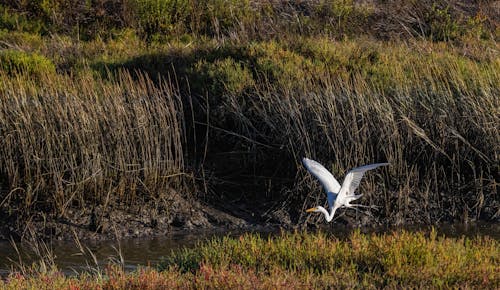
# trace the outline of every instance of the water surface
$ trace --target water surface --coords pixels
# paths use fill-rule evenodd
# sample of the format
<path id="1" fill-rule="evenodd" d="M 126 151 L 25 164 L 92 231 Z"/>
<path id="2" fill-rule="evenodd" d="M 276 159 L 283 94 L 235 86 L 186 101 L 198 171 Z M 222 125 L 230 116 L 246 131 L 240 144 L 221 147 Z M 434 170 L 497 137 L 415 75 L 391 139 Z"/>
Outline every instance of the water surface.
<path id="1" fill-rule="evenodd" d="M 122 260 L 126 271 L 131 271 L 140 266 L 154 265 L 160 261 L 162 257 L 170 255 L 171 253 L 185 247 L 194 247 L 198 242 L 202 242 L 217 236 L 221 236 L 227 234 L 237 234 L 236 232 L 206 231 L 205 232 L 189 233 L 177 233 L 163 237 L 124 239 L 118 241 L 114 240 L 100 241 L 81 241 L 81 249 L 76 241 L 56 241 L 48 243 L 39 244 L 40 252 L 51 255 L 57 266 L 61 270 L 66 274 L 76 274 L 85 271 L 94 271 L 97 269 L 104 269 L 110 261 L 114 262 Z M 20 262 L 25 265 L 30 265 L 35 261 L 39 260 L 39 256 L 34 250 L 32 245 L 21 243 L 16 243 L 15 248 L 10 241 L 0 241 L 0 276 L 4 276 L 14 269 L 18 268 Z M 17 246 L 19 253 L 16 250 Z"/>

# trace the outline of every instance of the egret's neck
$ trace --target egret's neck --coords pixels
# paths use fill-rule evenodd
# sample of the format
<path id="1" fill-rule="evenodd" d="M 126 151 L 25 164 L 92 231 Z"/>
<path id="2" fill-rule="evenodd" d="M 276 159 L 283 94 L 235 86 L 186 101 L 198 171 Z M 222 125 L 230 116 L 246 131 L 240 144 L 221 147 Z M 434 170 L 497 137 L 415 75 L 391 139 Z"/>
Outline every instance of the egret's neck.
<path id="1" fill-rule="evenodd" d="M 326 221 L 329 222 L 332 220 L 336 211 L 337 207 L 332 207 L 330 213 L 324 208 L 320 206 L 318 206 L 319 211 L 321 211 L 325 216 Z"/>

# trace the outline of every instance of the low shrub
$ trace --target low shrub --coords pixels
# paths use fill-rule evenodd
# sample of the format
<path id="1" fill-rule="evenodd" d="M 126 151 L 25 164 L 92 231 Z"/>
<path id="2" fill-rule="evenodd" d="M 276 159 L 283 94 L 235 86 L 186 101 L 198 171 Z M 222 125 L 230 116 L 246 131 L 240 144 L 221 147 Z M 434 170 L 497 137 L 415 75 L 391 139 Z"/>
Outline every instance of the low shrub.
<path id="1" fill-rule="evenodd" d="M 242 64 L 237 63 L 233 58 L 225 58 L 223 59 L 218 59 L 213 62 L 208 63 L 206 60 L 201 60 L 194 64 L 194 66 L 190 71 L 192 82 L 191 84 L 196 91 L 200 92 L 206 89 L 212 96 L 222 96 L 226 94 L 236 95 L 240 95 L 255 85 L 253 77 L 249 69 Z M 223 102 L 213 102 L 216 104 L 223 104 Z"/>
<path id="2" fill-rule="evenodd" d="M 27 53 L 22 51 L 14 50 L 2 50 L 0 53 L 0 69 L 7 73 L 12 75 L 18 73 L 25 73 L 33 76 L 40 77 L 47 74 L 54 74 L 56 70 L 54 65 L 51 60 L 39 54 L 35 53 Z"/>
<path id="3" fill-rule="evenodd" d="M 37 34 L 43 34 L 47 32 L 47 28 L 44 19 L 35 17 L 31 17 L 25 13 L 21 11 L 17 11 L 4 4 L 0 4 L 0 30 L 4 30 L 22 32 Z"/>

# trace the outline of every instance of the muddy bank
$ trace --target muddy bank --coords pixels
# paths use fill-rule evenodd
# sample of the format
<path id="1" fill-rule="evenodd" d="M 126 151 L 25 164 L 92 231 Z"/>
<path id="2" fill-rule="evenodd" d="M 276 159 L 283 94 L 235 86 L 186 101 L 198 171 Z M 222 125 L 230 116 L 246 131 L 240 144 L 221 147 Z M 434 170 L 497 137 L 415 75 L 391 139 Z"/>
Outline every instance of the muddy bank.
<path id="1" fill-rule="evenodd" d="M 76 237 L 82 240 L 95 240 L 160 236 L 168 235 L 180 231 L 188 231 L 226 229 L 242 229 L 256 227 L 257 225 L 242 218 L 236 217 L 202 203 L 177 196 L 174 200 L 170 201 L 168 206 L 152 202 L 133 205 L 114 204 L 105 208 L 101 205 L 91 208 L 71 209 L 63 216 L 50 215 L 39 212 L 23 220 L 8 215 L 8 211 L 4 210 L 0 211 L 3 216 L 0 228 L 0 240 L 8 239 L 21 240 L 35 234 L 38 239 L 72 240 Z"/>
<path id="2" fill-rule="evenodd" d="M 307 228 L 312 229 L 320 228 L 338 231 L 344 231 L 360 227 L 368 230 L 385 229 L 396 227 L 419 227 L 426 225 L 461 224 L 465 226 L 481 221 L 465 216 L 460 220 L 441 219 L 431 222 L 420 219 L 418 215 L 412 216 L 403 216 L 399 214 L 384 217 L 381 208 L 376 206 L 362 211 L 341 208 L 332 223 L 326 223 L 322 214 L 315 213 L 307 214 L 298 206 L 255 199 L 239 199 L 235 201 L 209 199 L 204 202 L 199 198 L 185 198 L 180 194 L 172 194 L 169 199 L 159 202 L 154 200 L 128 204 L 115 200 L 107 206 L 100 205 L 68 210 L 62 215 L 48 214 L 41 210 L 31 214 L 9 213 L 9 206 L 3 205 L 0 209 L 0 240 L 28 240 L 33 239 L 71 241 L 77 239 L 90 241 L 166 236 L 179 233 L 191 233 L 239 230 L 248 231 L 260 231 L 272 228 L 279 229 Z M 494 216 L 489 222 L 500 222 L 500 217 Z M 319 194 L 322 198 L 323 192 L 315 192 Z"/>
<path id="3" fill-rule="evenodd" d="M 313 213 L 300 215 L 300 208 L 288 208 L 283 204 L 269 203 L 264 200 L 248 202 L 202 202 L 198 199 L 186 199 L 178 194 L 172 196 L 168 201 L 162 202 L 152 201 L 133 204 L 124 204 L 116 201 L 105 207 L 101 205 L 79 209 L 69 209 L 63 217 L 38 211 L 28 217 L 20 215 L 9 215 L 7 206 L 0 207 L 0 240 L 29 240 L 33 239 L 71 241 L 76 239 L 90 241 L 167 236 L 180 233 L 194 233 L 238 230 L 247 231 L 259 231 L 282 228 L 287 229 L 300 228 L 336 230 L 342 232 L 355 228 L 361 228 L 371 231 L 402 226 L 408 228 L 434 225 L 439 226 L 453 224 L 467 227 L 481 221 L 465 217 L 461 220 L 442 220 L 429 223 L 422 220 L 418 223 L 418 216 L 405 218 L 398 214 L 383 220 L 377 213 L 381 210 L 375 207 L 364 211 L 357 211 L 350 209 L 340 209 L 333 222 L 326 223 L 322 214 Z M 498 217 L 489 221 L 495 223 L 500 221 Z"/>
<path id="4" fill-rule="evenodd" d="M 195 233 L 205 231 L 224 231 L 233 230 L 256 231 L 273 228 L 314 228 L 335 226 L 345 228 L 364 226 L 377 227 L 380 223 L 371 219 L 369 214 L 360 214 L 347 211 L 339 216 L 333 224 L 326 224 L 321 215 L 311 214 L 302 223 L 297 223 L 288 211 L 283 208 L 272 206 L 263 202 L 247 206 L 243 203 L 226 204 L 221 207 L 193 200 L 188 200 L 177 195 L 168 205 L 154 202 L 148 202 L 143 204 L 127 205 L 116 203 L 105 208 L 101 205 L 94 207 L 68 210 L 64 216 L 60 216 L 38 212 L 26 218 L 22 218 L 18 215 L 9 215 L 5 207 L 0 212 L 2 216 L 0 227 L 0 240 L 28 240 L 34 238 L 45 240 L 54 240 L 69 241 L 77 239 L 82 240 L 111 240 L 115 239 L 166 236 L 178 233 Z"/>

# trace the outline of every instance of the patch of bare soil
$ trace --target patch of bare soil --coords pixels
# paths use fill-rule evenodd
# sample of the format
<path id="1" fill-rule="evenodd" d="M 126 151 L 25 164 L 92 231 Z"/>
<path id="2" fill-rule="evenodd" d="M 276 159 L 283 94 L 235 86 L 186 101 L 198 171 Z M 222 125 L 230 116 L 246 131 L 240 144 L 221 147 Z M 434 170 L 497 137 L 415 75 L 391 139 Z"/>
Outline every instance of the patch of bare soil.
<path id="1" fill-rule="evenodd" d="M 0 209 L 1 222 L 0 220 L 0 239 L 23 239 L 29 232 L 33 232 L 41 239 L 71 240 L 77 237 L 81 240 L 96 240 L 156 236 L 166 235 L 180 231 L 191 231 L 222 228 L 227 229 L 238 229 L 251 228 L 251 224 L 245 220 L 231 215 L 194 200 L 187 200 L 178 196 L 167 205 L 160 205 L 155 202 L 144 203 L 131 206 L 116 203 L 105 208 L 101 206 L 76 210 L 68 210 L 65 215 L 60 217 L 38 213 L 27 219 L 20 220 L 8 215 L 6 208 Z"/>

